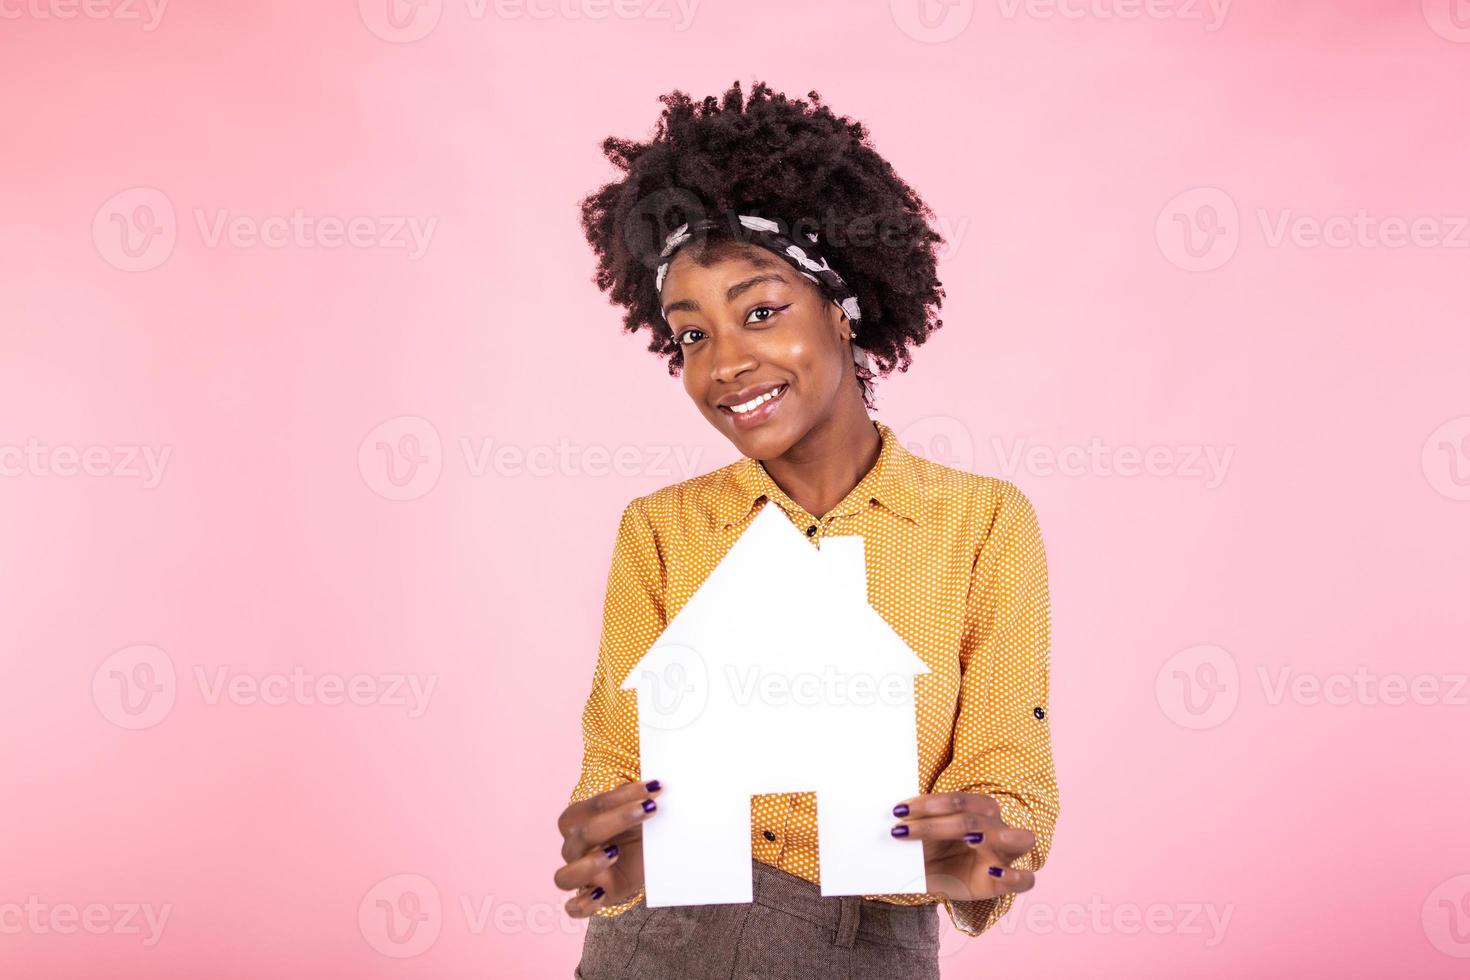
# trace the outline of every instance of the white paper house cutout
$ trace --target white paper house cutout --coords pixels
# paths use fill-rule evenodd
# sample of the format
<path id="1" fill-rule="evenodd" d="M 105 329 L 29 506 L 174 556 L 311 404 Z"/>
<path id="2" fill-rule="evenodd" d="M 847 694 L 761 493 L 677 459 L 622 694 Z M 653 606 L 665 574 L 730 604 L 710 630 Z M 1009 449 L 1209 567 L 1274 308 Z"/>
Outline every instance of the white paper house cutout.
<path id="1" fill-rule="evenodd" d="M 826 538 L 817 548 L 769 501 L 620 685 L 637 691 L 642 777 L 663 782 L 657 815 L 643 825 L 646 903 L 649 907 L 753 901 L 750 798 L 754 794 L 816 791 L 821 895 L 906 894 L 926 892 L 922 843 L 892 837 L 893 804 L 919 793 L 913 676 L 929 669 L 868 602 L 864 540 L 857 536 Z"/>

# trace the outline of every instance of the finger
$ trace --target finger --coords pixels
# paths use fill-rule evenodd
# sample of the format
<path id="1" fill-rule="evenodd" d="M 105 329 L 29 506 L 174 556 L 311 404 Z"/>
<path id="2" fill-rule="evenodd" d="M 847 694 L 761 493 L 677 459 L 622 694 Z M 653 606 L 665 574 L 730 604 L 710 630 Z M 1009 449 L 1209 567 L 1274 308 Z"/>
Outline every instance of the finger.
<path id="1" fill-rule="evenodd" d="M 567 863 L 586 853 L 593 847 L 601 847 L 633 828 L 638 826 L 657 812 L 657 806 L 654 800 L 647 795 L 638 798 L 635 793 L 635 799 L 610 808 L 601 808 L 586 819 L 564 831 L 565 836 L 561 855 Z"/>
<path id="2" fill-rule="evenodd" d="M 554 875 L 554 882 L 559 889 L 566 890 L 579 889 L 591 882 L 598 873 L 609 867 L 619 858 L 619 845 L 610 843 L 602 847 L 595 847 L 582 856 L 570 862 L 557 870 Z"/>
<path id="3" fill-rule="evenodd" d="M 581 889 L 564 906 L 570 917 L 577 918 L 589 917 L 600 908 L 617 904 L 625 899 L 621 896 L 615 896 L 610 890 L 613 884 L 610 873 L 604 871 Z"/>
<path id="4" fill-rule="evenodd" d="M 1002 820 L 973 814 L 962 814 L 952 816 L 925 818 L 898 824 L 892 829 L 893 836 L 908 839 L 944 841 L 957 840 L 974 847 L 986 846 L 997 861 L 1007 865 L 1030 852 L 1035 843 L 1035 835 L 1029 830 L 1008 827 Z"/>
<path id="5" fill-rule="evenodd" d="M 566 808 L 559 818 L 558 825 L 564 835 L 573 827 L 600 812 L 617 807 L 631 801 L 657 795 L 661 788 L 660 780 L 652 780 L 647 782 L 627 782 L 603 793 L 598 794 Z"/>
<path id="6" fill-rule="evenodd" d="M 988 869 L 989 873 L 996 881 L 1000 894 L 1026 892 L 1035 886 L 1035 875 L 1033 871 L 1025 869 L 1001 868 L 992 866 Z"/>
<path id="7" fill-rule="evenodd" d="M 989 795 L 969 792 L 948 792 L 950 793 L 926 794 L 909 798 L 893 806 L 893 816 L 900 818 L 938 816 L 949 814 L 974 813 L 999 817 L 999 804 Z"/>
<path id="8" fill-rule="evenodd" d="M 998 837 L 1007 827 L 1001 819 L 976 812 L 964 812 L 955 814 L 917 818 L 909 817 L 895 823 L 890 831 L 894 837 L 924 840 L 965 840 L 971 844 Z"/>

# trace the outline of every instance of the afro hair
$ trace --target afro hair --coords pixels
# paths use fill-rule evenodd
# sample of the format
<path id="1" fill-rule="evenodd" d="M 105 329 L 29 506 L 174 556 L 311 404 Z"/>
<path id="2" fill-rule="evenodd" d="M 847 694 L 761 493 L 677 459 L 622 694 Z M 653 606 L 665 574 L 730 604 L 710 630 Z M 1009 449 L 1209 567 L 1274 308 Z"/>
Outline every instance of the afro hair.
<path id="1" fill-rule="evenodd" d="M 670 375 L 682 370 L 682 352 L 663 316 L 653 276 L 666 235 L 683 223 L 709 217 L 727 226 L 708 235 L 711 242 L 740 237 L 736 214 L 750 213 L 778 221 L 784 233 L 816 232 L 820 251 L 858 296 L 862 314 L 855 343 L 868 353 L 879 376 L 909 369 L 911 351 L 943 324 L 936 314 L 945 294 L 937 274 L 936 250 L 944 241 L 931 225 L 932 211 L 869 143 L 865 125 L 833 113 L 813 90 L 804 101 L 773 92 L 764 82 L 755 82 L 746 99 L 737 80 L 721 99 L 711 96 L 698 103 L 677 89 L 659 98 L 665 107 L 651 140 L 642 143 L 608 136 L 602 150 L 623 176 L 587 196 L 581 203 L 581 225 L 597 259 L 596 285 L 625 310 L 624 331 L 651 330 L 648 350 L 667 357 Z M 864 397 L 871 404 L 870 375 L 860 369 Z"/>

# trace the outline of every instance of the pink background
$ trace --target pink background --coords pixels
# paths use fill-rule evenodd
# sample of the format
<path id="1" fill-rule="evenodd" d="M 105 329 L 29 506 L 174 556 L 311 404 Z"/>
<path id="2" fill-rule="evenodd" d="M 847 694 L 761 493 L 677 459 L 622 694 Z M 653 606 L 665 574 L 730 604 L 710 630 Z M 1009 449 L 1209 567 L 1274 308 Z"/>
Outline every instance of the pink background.
<path id="1" fill-rule="evenodd" d="M 1470 333 L 1465 330 L 1470 8 L 1435 1 L 1227 5 L 1223 20 L 1195 0 L 1078 0 L 934 4 L 925 22 L 912 2 L 702 2 L 687 23 L 663 0 L 623 0 L 624 18 L 591 0 L 502 5 L 433 0 L 388 19 L 386 3 L 170 3 L 155 22 L 145 6 L 14 0 L 0 26 L 0 556 L 0 975 L 42 977 L 569 977 L 584 928 L 560 914 L 555 819 L 575 779 L 613 530 L 627 500 L 735 458 L 595 288 L 575 203 L 609 174 L 598 140 L 648 134 L 667 89 L 703 95 L 758 77 L 868 122 L 876 145 L 947 222 L 945 327 L 880 389 L 877 415 L 930 458 L 1013 479 L 1037 504 L 1051 563 L 1055 629 L 1052 715 L 1063 810 L 1049 863 L 1012 915 L 979 940 L 946 939 L 945 974 L 1050 977 L 1465 976 L 1470 967 L 1465 561 L 1470 531 Z M 303 231 L 269 247 L 247 232 L 295 211 L 359 225 L 359 246 Z M 330 703 L 295 688 L 265 704 L 250 686 L 299 671 L 369 703 Z M 407 674 L 435 687 L 419 712 L 393 686 Z M 407 216 L 433 232 L 418 255 L 393 230 Z M 1308 222 L 1348 227 L 1335 246 L 1313 239 Z M 169 910 L 160 936 L 127 912 Z M 1416 239 L 1392 248 L 1393 224 L 1419 221 Z"/>

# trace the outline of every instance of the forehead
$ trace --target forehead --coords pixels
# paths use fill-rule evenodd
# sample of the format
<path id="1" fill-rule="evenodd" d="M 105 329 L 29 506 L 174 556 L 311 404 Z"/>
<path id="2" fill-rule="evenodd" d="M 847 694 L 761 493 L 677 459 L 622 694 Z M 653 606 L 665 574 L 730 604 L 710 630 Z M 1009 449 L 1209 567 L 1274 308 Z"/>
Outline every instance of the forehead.
<path id="1" fill-rule="evenodd" d="M 759 273 L 777 273 L 790 282 L 802 278 L 788 262 L 767 249 L 750 243 L 725 241 L 713 243 L 692 242 L 676 252 L 670 264 L 665 280 L 665 295 L 676 278 L 683 284 L 721 283 Z"/>

